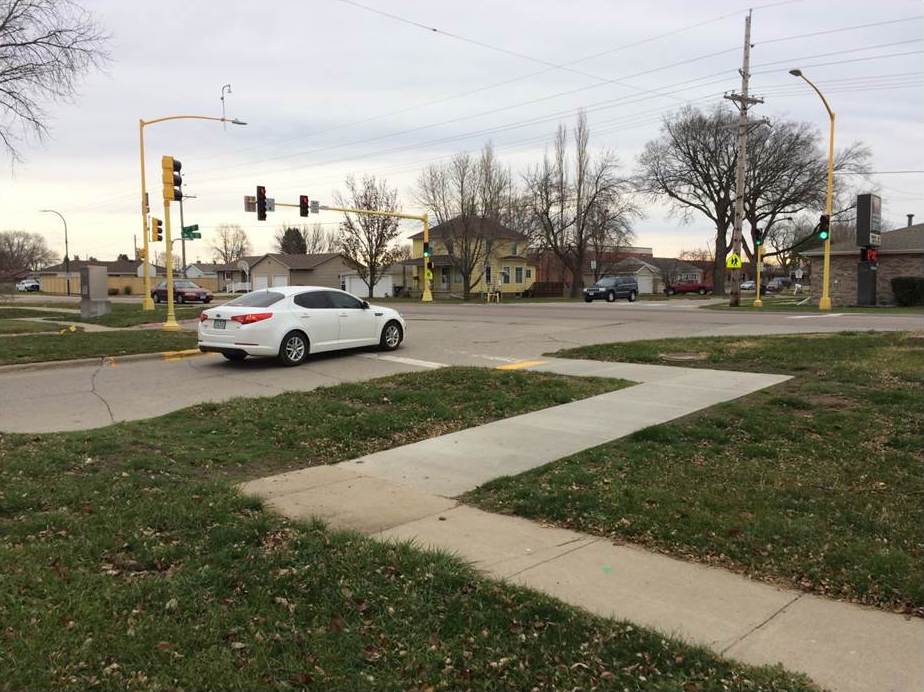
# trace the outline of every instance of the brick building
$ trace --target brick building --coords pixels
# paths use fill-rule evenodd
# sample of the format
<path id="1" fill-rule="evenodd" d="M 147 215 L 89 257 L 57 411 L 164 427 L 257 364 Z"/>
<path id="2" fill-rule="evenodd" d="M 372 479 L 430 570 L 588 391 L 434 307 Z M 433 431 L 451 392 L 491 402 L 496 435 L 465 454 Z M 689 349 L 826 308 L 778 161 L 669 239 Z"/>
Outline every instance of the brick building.
<path id="1" fill-rule="evenodd" d="M 890 280 L 900 276 L 924 277 L 924 224 L 915 224 L 903 228 L 882 233 L 876 276 L 877 304 L 886 305 L 895 303 Z M 831 246 L 830 294 L 833 305 L 849 306 L 857 304 L 857 277 L 860 252 L 853 237 L 834 239 Z M 823 270 L 823 251 L 820 247 L 802 253 L 811 262 L 811 275 L 818 278 L 812 282 L 812 299 L 817 302 L 821 294 Z"/>

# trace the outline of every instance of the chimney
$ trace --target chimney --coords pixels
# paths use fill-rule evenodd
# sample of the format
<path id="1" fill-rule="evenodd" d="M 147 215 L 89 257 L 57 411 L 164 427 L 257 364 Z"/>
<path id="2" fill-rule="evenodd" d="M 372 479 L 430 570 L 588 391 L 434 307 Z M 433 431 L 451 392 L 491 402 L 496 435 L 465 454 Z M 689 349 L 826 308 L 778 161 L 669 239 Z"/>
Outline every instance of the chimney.
<path id="1" fill-rule="evenodd" d="M 907 225 L 908 227 L 912 226 L 914 214 L 910 213 L 911 214 L 907 214 Z"/>

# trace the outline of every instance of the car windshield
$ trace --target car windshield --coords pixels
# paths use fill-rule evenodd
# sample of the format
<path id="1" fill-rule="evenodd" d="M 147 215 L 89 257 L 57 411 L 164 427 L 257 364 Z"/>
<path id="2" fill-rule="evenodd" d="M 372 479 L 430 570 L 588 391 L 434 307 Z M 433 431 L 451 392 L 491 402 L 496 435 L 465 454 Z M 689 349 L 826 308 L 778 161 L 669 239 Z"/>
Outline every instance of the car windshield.
<path id="1" fill-rule="evenodd" d="M 192 281 L 184 280 L 179 280 L 174 282 L 174 286 L 177 288 L 192 289 L 199 289 L 200 287 Z"/>
<path id="2" fill-rule="evenodd" d="M 618 281 L 614 278 L 609 277 L 607 278 L 603 278 L 597 281 L 593 286 L 599 288 L 603 288 L 615 286 Z"/>
<path id="3" fill-rule="evenodd" d="M 283 294 L 266 290 L 256 291 L 246 294 L 226 303 L 227 306 L 242 307 L 267 307 L 277 302 L 283 298 Z"/>

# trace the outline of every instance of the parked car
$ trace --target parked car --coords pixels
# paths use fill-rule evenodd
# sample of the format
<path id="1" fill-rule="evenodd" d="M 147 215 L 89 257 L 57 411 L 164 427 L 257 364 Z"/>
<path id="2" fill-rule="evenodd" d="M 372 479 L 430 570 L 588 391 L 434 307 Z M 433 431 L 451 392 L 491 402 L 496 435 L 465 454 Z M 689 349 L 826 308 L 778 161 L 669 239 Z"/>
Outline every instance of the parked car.
<path id="1" fill-rule="evenodd" d="M 250 356 L 274 356 L 287 366 L 300 365 L 311 353 L 378 345 L 381 349 L 392 351 L 398 348 L 405 337 L 406 327 L 403 317 L 394 309 L 372 305 L 344 291 L 314 286 L 288 286 L 257 290 L 201 312 L 198 330 L 198 348 L 204 352 L 218 352 L 230 361 L 241 361 Z"/>
<path id="2" fill-rule="evenodd" d="M 199 302 L 208 303 L 212 300 L 213 294 L 207 290 L 200 287 L 192 281 L 184 279 L 174 280 L 174 299 L 175 303 Z M 157 287 L 153 289 L 151 294 L 155 303 L 166 302 L 167 298 L 167 284 L 164 280 Z"/>
<path id="3" fill-rule="evenodd" d="M 697 293 L 703 295 L 711 293 L 713 289 L 712 285 L 697 281 L 680 281 L 669 284 L 664 290 L 667 295 L 693 293 Z"/>
<path id="4" fill-rule="evenodd" d="M 612 303 L 618 298 L 625 298 L 630 302 L 634 302 L 638 295 L 638 286 L 636 278 L 629 277 L 610 276 L 612 277 L 602 277 L 590 287 L 583 289 L 585 303 L 600 299 L 604 299 Z"/>
<path id="5" fill-rule="evenodd" d="M 791 279 L 784 277 L 775 277 L 769 281 L 766 287 L 766 292 L 778 292 L 784 290 L 792 285 Z"/>
<path id="6" fill-rule="evenodd" d="M 36 292 L 40 290 L 40 284 L 37 280 L 33 279 L 25 279 L 16 283 L 16 290 L 20 292 Z"/>

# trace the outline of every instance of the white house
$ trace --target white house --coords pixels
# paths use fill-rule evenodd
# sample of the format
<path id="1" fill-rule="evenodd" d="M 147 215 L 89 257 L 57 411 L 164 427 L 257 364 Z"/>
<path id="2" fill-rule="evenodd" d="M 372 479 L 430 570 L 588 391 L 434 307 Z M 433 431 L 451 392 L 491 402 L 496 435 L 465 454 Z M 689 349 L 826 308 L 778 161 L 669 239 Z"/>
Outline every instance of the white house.
<path id="1" fill-rule="evenodd" d="M 403 292 L 403 288 L 407 285 L 405 278 L 406 268 L 400 263 L 395 263 L 386 269 L 374 287 L 373 296 L 377 298 L 392 297 Z M 347 270 L 341 273 L 341 289 L 362 298 L 368 297 L 368 287 L 356 270 Z"/>

